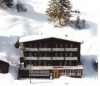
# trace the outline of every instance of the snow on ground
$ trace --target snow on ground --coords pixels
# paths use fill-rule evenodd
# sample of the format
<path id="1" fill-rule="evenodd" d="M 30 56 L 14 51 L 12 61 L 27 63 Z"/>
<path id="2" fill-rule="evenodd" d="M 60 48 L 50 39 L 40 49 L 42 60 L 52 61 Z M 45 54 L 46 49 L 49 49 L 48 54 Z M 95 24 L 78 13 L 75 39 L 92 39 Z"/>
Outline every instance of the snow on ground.
<path id="1" fill-rule="evenodd" d="M 98 74 L 94 69 L 92 65 L 92 61 L 96 58 L 97 59 L 99 54 L 98 45 L 99 45 L 98 40 L 98 24 L 97 26 L 98 20 L 98 14 L 96 9 L 98 9 L 99 3 L 95 0 L 71 0 L 71 1 L 73 5 L 73 9 L 77 9 L 81 11 L 82 13 L 82 17 L 86 19 L 89 26 L 90 26 L 88 29 L 76 30 L 68 26 L 69 27 L 58 28 L 53 26 L 53 24 L 49 24 L 47 21 L 47 16 L 45 13 L 46 8 L 48 7 L 47 5 L 49 0 L 19 0 L 24 3 L 27 9 L 27 12 L 25 13 L 22 12 L 18 13 L 14 6 L 12 9 L 10 9 L 8 8 L 4 10 L 5 9 L 0 9 L 0 59 L 5 60 L 11 64 L 10 69 L 8 74 L 0 74 L 0 86 L 7 86 L 5 85 L 11 86 L 15 85 L 18 86 L 22 86 L 22 85 L 26 86 L 30 86 L 34 85 L 36 86 L 43 85 L 48 86 L 55 85 L 62 86 L 60 85 L 67 86 L 72 86 L 76 85 L 81 86 L 98 86 L 98 82 L 97 84 L 98 78 Z M 62 36 L 63 35 L 68 35 L 69 37 L 78 38 L 76 39 L 81 40 L 84 42 L 81 47 L 81 55 L 82 53 L 81 61 L 83 65 L 84 68 L 83 73 L 83 77 L 81 78 L 71 78 L 64 76 L 63 76 L 58 79 L 51 80 L 45 79 L 32 79 L 32 83 L 30 84 L 28 79 L 17 80 L 17 67 L 19 56 L 19 50 L 14 47 L 15 42 L 19 39 L 18 38 L 29 35 L 41 35 L 41 33 L 46 35 L 49 34 L 58 34 Z M 15 2 L 17 1 L 15 0 L 14 0 Z"/>

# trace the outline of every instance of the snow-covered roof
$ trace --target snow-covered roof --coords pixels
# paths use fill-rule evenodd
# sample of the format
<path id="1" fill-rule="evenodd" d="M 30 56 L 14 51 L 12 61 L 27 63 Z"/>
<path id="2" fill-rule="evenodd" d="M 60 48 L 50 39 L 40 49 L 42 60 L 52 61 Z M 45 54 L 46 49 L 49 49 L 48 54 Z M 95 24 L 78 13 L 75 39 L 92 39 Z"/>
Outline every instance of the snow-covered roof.
<path id="1" fill-rule="evenodd" d="M 8 58 L 2 55 L 0 55 L 0 60 L 8 63 L 7 59 Z"/>
<path id="2" fill-rule="evenodd" d="M 82 43 L 82 41 L 77 39 L 78 38 L 72 37 L 67 36 L 69 35 L 65 35 L 63 36 L 58 34 L 56 35 L 57 34 L 53 35 L 48 35 L 50 34 L 46 35 L 41 35 L 43 34 L 39 35 L 33 35 L 21 37 L 19 40 L 20 44 L 21 42 L 25 42 L 37 40 L 49 38 L 56 38 L 66 40 L 78 42 Z"/>

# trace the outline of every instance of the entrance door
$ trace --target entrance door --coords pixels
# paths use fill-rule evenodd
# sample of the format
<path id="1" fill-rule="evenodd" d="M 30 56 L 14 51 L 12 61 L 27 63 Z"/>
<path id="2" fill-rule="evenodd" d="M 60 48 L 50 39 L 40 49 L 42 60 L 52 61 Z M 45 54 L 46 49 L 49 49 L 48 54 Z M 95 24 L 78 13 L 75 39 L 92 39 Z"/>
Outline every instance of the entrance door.
<path id="1" fill-rule="evenodd" d="M 52 78 L 54 79 L 55 78 L 59 78 L 59 70 L 53 70 L 52 73 Z"/>

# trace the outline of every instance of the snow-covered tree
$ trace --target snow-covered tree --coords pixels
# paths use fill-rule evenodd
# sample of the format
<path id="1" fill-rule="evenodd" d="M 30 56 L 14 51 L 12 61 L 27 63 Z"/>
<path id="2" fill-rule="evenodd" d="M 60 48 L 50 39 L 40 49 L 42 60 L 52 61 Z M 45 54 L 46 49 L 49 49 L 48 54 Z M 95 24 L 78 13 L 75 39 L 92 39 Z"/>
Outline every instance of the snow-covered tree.
<path id="1" fill-rule="evenodd" d="M 0 8 L 6 9 L 4 8 L 6 8 L 6 4 L 1 1 L 0 2 Z"/>
<path id="2" fill-rule="evenodd" d="M 76 21 L 75 26 L 80 29 L 80 23 L 81 25 L 80 21 L 80 17 L 79 15 L 76 19 Z"/>
<path id="3" fill-rule="evenodd" d="M 68 23 L 69 19 L 70 19 L 72 10 L 71 11 L 72 6 L 69 0 L 51 0 L 49 3 L 49 8 L 47 8 L 46 12 L 48 16 L 49 16 L 48 21 L 53 22 L 54 22 L 54 25 L 56 23 L 61 26 L 66 25 L 64 24 Z"/>
<path id="4" fill-rule="evenodd" d="M 18 12 L 22 12 L 20 11 L 25 12 L 27 11 L 27 9 L 24 4 L 18 1 L 16 5 L 16 8 Z"/>
<path id="5" fill-rule="evenodd" d="M 4 2 L 6 6 L 11 8 L 13 5 L 13 0 L 0 0 L 3 4 Z"/>

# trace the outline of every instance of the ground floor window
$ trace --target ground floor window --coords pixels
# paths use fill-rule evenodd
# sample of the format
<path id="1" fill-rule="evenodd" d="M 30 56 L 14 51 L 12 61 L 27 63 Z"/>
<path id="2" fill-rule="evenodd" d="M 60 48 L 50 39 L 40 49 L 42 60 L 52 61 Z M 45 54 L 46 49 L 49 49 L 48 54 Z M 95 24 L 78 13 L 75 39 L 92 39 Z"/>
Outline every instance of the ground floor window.
<path id="1" fill-rule="evenodd" d="M 68 70 L 62 70 L 60 71 L 60 75 L 73 76 L 81 76 L 82 74 L 82 70 L 74 70 L 70 69 Z"/>
<path id="2" fill-rule="evenodd" d="M 30 76 L 50 76 L 50 71 L 48 70 L 31 70 L 29 73 Z"/>

